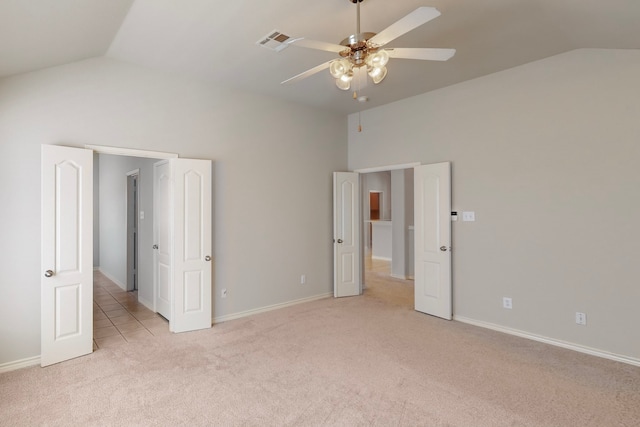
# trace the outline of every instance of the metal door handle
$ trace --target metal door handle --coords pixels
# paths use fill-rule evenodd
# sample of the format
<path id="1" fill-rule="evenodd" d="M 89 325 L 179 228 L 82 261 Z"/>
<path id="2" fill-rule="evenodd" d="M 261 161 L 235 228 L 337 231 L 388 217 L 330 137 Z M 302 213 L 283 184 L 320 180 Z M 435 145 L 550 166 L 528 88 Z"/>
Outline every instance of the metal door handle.
<path id="1" fill-rule="evenodd" d="M 337 243 L 341 243 L 339 244 L 343 243 L 343 240 L 342 239 L 338 239 L 337 242 Z"/>
<path id="2" fill-rule="evenodd" d="M 158 249 L 158 245 L 156 244 L 154 244 L 152 248 L 154 249 Z"/>
<path id="3" fill-rule="evenodd" d="M 211 261 L 211 256 L 207 255 L 206 257 L 205 255 L 205 261 Z"/>
<path id="4" fill-rule="evenodd" d="M 442 251 L 447 251 L 447 247 L 445 246 L 441 246 L 440 249 Z"/>
<path id="5" fill-rule="evenodd" d="M 52 270 L 46 270 L 44 274 L 44 276 L 48 278 L 53 276 L 54 274 Z"/>

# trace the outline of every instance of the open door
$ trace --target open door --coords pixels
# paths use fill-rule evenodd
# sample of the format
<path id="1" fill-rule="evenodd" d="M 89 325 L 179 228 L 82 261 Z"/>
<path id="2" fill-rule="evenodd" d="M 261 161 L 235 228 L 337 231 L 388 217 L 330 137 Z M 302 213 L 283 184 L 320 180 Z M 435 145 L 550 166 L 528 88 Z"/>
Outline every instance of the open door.
<path id="1" fill-rule="evenodd" d="M 452 318 L 451 256 L 451 191 L 450 162 L 416 166 L 414 170 L 414 221 L 415 243 L 415 310 L 449 320 Z"/>
<path id="2" fill-rule="evenodd" d="M 50 145 L 41 145 L 41 260 L 42 264 L 41 293 L 41 367 L 91 353 L 93 349 L 93 231 L 93 150 Z"/>
<path id="3" fill-rule="evenodd" d="M 359 190 L 359 173 L 334 172 L 334 210 L 333 214 L 334 218 L 334 297 L 342 297 L 360 295 L 362 291 L 361 270 L 360 213 Z"/>
<path id="4" fill-rule="evenodd" d="M 154 265 L 155 299 L 156 311 L 169 320 L 169 327 L 172 332 L 183 332 L 211 327 L 212 244 L 211 167 L 211 160 L 171 159 L 155 163 L 154 168 L 154 246 L 155 252 Z"/>
<path id="5" fill-rule="evenodd" d="M 154 164 L 154 213 L 153 217 L 154 251 L 154 310 L 171 322 L 171 285 L 172 281 L 171 260 L 171 230 L 172 204 L 171 195 L 172 191 L 171 172 L 169 160 L 164 160 Z"/>
<path id="6" fill-rule="evenodd" d="M 210 328 L 212 323 L 211 307 L 212 261 L 211 255 L 212 247 L 211 160 L 171 159 L 173 183 L 173 215 L 172 228 L 174 257 L 172 257 L 173 263 L 172 311 L 169 329 L 174 332 L 182 332 L 200 329 Z"/>

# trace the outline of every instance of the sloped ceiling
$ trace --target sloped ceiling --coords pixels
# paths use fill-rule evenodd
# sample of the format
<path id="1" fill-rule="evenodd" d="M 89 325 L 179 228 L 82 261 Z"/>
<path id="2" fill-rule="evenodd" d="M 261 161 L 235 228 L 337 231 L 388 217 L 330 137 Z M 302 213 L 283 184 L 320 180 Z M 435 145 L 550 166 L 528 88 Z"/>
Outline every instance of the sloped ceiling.
<path id="1" fill-rule="evenodd" d="M 276 29 L 294 37 L 303 37 L 337 44 L 356 30 L 356 6 L 349 0 L 319 0 L 315 1 L 273 0 L 265 1 L 233 0 L 0 0 L 0 77 L 34 70 L 102 55 L 227 87 L 266 94 L 342 113 L 349 113 L 373 107 L 578 48 L 640 49 L 640 1 L 632 0 L 365 0 L 362 4 L 362 31 L 378 32 L 420 6 L 434 6 L 442 12 L 441 16 L 391 42 L 387 47 L 441 47 L 457 49 L 457 54 L 447 62 L 438 62 L 391 59 L 388 77 L 379 85 L 369 84 L 358 93 L 369 97 L 367 104 L 354 101 L 351 93 L 338 90 L 327 70 L 294 84 L 280 85 L 282 81 L 337 56 L 331 53 L 292 46 L 278 53 L 255 45 L 258 40 Z"/>
<path id="2" fill-rule="evenodd" d="M 134 0 L 0 0 L 0 77 L 8 76 L 104 55 L 111 44 Z"/>

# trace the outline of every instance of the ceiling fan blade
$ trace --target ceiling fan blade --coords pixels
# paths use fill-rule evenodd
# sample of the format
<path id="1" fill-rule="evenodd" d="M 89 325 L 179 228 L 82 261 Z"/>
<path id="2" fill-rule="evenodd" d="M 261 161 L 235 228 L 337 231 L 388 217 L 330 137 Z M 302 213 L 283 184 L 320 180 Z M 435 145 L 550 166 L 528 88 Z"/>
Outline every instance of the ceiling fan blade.
<path id="1" fill-rule="evenodd" d="M 371 44 L 379 47 L 383 46 L 391 41 L 412 30 L 441 15 L 441 14 L 436 8 L 430 7 L 419 7 L 419 8 L 405 16 L 376 35 L 369 40 Z"/>
<path id="2" fill-rule="evenodd" d="M 422 60 L 445 61 L 449 59 L 455 55 L 456 51 L 455 49 L 425 48 L 391 48 L 389 49 L 385 49 L 391 58 L 410 59 Z"/>
<path id="3" fill-rule="evenodd" d="M 294 83 L 319 72 L 323 70 L 328 69 L 330 65 L 334 60 L 331 60 L 326 62 L 308 70 L 301 73 L 280 83 L 283 84 Z"/>
<path id="4" fill-rule="evenodd" d="M 350 48 L 346 46 L 325 42 L 319 41 L 303 38 L 298 38 L 286 42 L 287 44 L 295 46 L 320 50 L 338 53 Z"/>

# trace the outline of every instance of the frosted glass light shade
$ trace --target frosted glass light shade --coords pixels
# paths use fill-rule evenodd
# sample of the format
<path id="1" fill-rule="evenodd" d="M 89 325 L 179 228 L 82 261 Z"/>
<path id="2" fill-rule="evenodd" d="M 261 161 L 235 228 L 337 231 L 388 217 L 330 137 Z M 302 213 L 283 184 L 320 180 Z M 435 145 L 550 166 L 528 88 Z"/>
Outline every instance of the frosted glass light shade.
<path id="1" fill-rule="evenodd" d="M 369 67 L 378 68 L 382 68 L 388 63 L 389 59 L 389 55 L 387 51 L 383 49 L 376 52 L 367 56 L 366 62 Z"/>
<path id="2" fill-rule="evenodd" d="M 345 79 L 340 78 L 336 79 L 336 86 L 340 89 L 345 91 L 350 89 L 350 79 Z"/>
<path id="3" fill-rule="evenodd" d="M 383 67 L 375 67 L 370 70 L 368 74 L 372 79 L 374 83 L 374 84 L 378 84 L 385 78 L 387 74 L 387 70 L 386 67 L 382 66 Z"/>
<path id="4" fill-rule="evenodd" d="M 332 76 L 337 79 L 346 74 L 351 70 L 351 64 L 346 60 L 335 60 L 330 65 L 329 70 Z"/>

